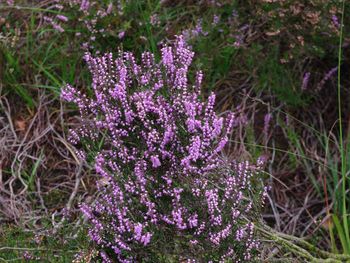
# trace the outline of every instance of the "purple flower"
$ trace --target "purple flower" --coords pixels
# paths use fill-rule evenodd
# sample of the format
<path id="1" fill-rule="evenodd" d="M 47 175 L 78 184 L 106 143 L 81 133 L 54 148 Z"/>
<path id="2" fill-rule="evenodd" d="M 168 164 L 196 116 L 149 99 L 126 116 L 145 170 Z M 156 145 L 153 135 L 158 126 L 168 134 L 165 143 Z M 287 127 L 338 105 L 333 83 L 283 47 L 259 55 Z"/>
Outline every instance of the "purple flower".
<path id="1" fill-rule="evenodd" d="M 29 261 L 37 259 L 30 253 L 31 252 L 25 251 L 23 253 L 23 258 L 25 261 Z"/>
<path id="2" fill-rule="evenodd" d="M 68 20 L 68 18 L 66 16 L 62 15 L 57 15 L 57 19 L 62 20 L 60 21 L 67 22 Z"/>
<path id="3" fill-rule="evenodd" d="M 310 76 L 310 72 L 306 72 L 304 75 L 302 85 L 302 90 L 306 90 L 309 82 Z"/>
<path id="4" fill-rule="evenodd" d="M 162 165 L 161 164 L 161 163 L 158 157 L 156 156 L 151 156 L 152 167 L 155 168 L 156 168 Z"/>
<path id="5" fill-rule="evenodd" d="M 220 17 L 216 15 L 215 16 L 214 14 L 213 19 L 212 25 L 215 26 L 220 22 Z"/>
<path id="6" fill-rule="evenodd" d="M 118 37 L 119 39 L 123 39 L 125 35 L 125 31 L 121 31 L 118 35 Z"/>
<path id="7" fill-rule="evenodd" d="M 337 66 L 333 68 L 326 73 L 323 78 L 320 82 L 317 87 L 319 90 L 325 85 L 326 81 L 328 81 L 338 70 L 338 66 Z"/>
<path id="8" fill-rule="evenodd" d="M 270 124 L 271 118 L 272 120 L 272 115 L 271 113 L 267 113 L 264 118 L 264 126 L 263 133 L 266 138 L 268 135 Z"/>
<path id="9" fill-rule="evenodd" d="M 81 0 L 80 6 L 80 10 L 85 11 L 87 11 L 89 8 L 90 4 L 89 0 Z"/>
<path id="10" fill-rule="evenodd" d="M 340 24 L 337 16 L 336 15 L 332 15 L 332 21 L 333 25 L 337 28 L 340 28 Z"/>
<path id="11" fill-rule="evenodd" d="M 51 23 L 54 29 L 61 33 L 65 32 L 64 31 L 64 30 L 61 25 L 54 22 Z"/>
<path id="12" fill-rule="evenodd" d="M 110 2 L 107 8 L 106 13 L 109 14 L 112 12 L 113 7 L 113 3 L 111 2 Z"/>
<path id="13" fill-rule="evenodd" d="M 153 14 L 150 18 L 150 24 L 154 26 L 159 26 L 160 24 L 159 16 L 157 14 Z"/>

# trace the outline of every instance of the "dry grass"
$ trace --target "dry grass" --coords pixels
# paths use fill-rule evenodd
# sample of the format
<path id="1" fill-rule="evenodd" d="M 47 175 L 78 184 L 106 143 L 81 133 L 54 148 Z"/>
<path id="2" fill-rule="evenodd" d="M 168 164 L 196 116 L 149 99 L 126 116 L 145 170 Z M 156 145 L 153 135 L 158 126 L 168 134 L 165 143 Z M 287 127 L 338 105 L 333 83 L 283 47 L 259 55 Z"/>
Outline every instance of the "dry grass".
<path id="1" fill-rule="evenodd" d="M 23 226 L 40 227 L 40 221 L 42 217 L 51 217 L 53 226 L 57 226 L 57 220 L 65 213 L 75 211 L 77 205 L 91 189 L 91 176 L 90 170 L 86 163 L 78 159 L 74 152 L 73 146 L 65 138 L 67 126 L 72 125 L 79 125 L 79 120 L 72 118 L 72 123 L 63 122 L 63 115 L 70 113 L 65 111 L 62 105 L 58 104 L 57 100 L 43 93 L 38 93 L 37 106 L 33 111 L 27 110 L 17 106 L 15 102 L 3 95 L 0 98 L 1 113 L 0 126 L 0 149 L 1 163 L 0 176 L 1 199 L 0 212 L 2 222 L 14 222 Z"/>

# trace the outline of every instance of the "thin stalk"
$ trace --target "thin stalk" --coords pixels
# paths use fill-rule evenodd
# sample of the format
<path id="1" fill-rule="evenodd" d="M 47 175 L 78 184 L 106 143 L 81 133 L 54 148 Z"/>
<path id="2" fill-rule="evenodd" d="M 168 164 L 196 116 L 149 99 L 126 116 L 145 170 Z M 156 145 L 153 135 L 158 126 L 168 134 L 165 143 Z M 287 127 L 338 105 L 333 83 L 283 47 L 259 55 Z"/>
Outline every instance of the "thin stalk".
<path id="1" fill-rule="evenodd" d="M 339 263 L 346 262 L 350 262 L 350 255 L 342 254 L 336 254 L 325 251 L 320 249 L 308 242 L 300 238 L 282 233 L 276 231 L 263 223 L 261 224 L 256 224 L 255 227 L 259 234 L 268 239 L 276 242 L 276 244 L 280 246 L 287 251 L 292 253 L 297 256 L 300 257 L 308 262 L 313 262 L 317 263 L 326 262 L 335 262 Z"/>
<path id="2" fill-rule="evenodd" d="M 346 237 L 347 243 L 350 244 L 350 237 L 347 216 L 346 191 L 346 187 L 347 183 L 346 178 L 346 161 L 344 148 L 343 137 L 342 125 L 341 90 L 341 67 L 342 55 L 343 33 L 344 16 L 345 10 L 345 0 L 342 3 L 342 11 L 340 33 L 339 41 L 338 60 L 338 79 L 337 84 L 338 102 L 338 106 L 339 128 L 339 135 L 341 159 L 341 164 L 342 186 L 342 194 L 343 192 L 342 201 L 342 216 L 344 229 Z"/>
<path id="3" fill-rule="evenodd" d="M 307 157 L 304 155 L 290 151 L 281 149 L 280 148 L 272 147 L 267 146 L 253 143 L 249 143 L 243 142 L 236 140 L 229 140 L 229 142 L 232 142 L 242 144 L 248 146 L 252 146 L 265 149 L 274 150 L 277 152 L 290 154 L 303 159 L 311 161 L 316 164 L 319 164 L 328 169 L 331 171 L 335 172 L 338 174 L 340 174 L 340 172 L 334 169 L 330 166 L 324 164 L 324 162 L 318 161 L 318 160 Z"/>
<path id="4" fill-rule="evenodd" d="M 37 13 L 43 12 L 47 13 L 60 14 L 63 12 L 59 11 L 48 9 L 34 7 L 24 6 L 16 6 L 18 5 L 10 6 L 4 6 L 0 5 L 0 10 L 12 9 L 19 10 L 26 10 L 34 12 L 39 12 Z"/>

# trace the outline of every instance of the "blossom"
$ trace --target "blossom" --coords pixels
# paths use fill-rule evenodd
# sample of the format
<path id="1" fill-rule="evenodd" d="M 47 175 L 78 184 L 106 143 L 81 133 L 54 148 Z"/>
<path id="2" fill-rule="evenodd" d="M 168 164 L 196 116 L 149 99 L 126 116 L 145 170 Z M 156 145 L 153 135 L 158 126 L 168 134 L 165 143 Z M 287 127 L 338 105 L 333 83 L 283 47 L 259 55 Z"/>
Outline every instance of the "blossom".
<path id="1" fill-rule="evenodd" d="M 306 90 L 309 82 L 310 76 L 310 72 L 306 72 L 304 75 L 302 85 L 302 90 Z"/>
<path id="2" fill-rule="evenodd" d="M 68 18 L 66 16 L 62 15 L 57 15 L 57 19 L 62 20 L 60 21 L 67 22 L 68 20 Z"/>
<path id="3" fill-rule="evenodd" d="M 121 31 L 118 35 L 118 37 L 119 39 L 123 39 L 125 35 L 125 31 Z"/>

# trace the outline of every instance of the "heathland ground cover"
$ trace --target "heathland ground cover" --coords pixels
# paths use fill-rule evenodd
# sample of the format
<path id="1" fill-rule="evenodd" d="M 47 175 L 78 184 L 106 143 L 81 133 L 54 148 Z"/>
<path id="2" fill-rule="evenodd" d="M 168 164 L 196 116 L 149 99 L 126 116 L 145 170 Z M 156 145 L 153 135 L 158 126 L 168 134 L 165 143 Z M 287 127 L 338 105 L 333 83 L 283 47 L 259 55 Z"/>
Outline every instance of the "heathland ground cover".
<path id="1" fill-rule="evenodd" d="M 202 0 L 194 1 L 140 0 L 100 1 L 78 0 L 0 0 L 0 261 L 13 262 L 296 262 L 350 262 L 350 199 L 349 52 L 349 5 L 348 1 L 254 0 Z"/>

